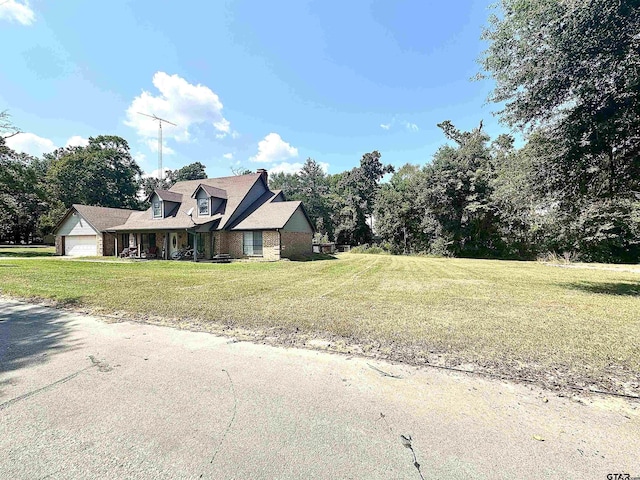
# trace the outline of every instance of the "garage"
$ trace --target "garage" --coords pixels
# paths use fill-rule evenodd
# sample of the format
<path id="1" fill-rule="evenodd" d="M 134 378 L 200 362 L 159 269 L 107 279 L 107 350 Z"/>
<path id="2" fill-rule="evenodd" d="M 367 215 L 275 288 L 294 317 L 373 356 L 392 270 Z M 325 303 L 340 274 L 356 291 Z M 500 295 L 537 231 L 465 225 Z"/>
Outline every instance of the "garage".
<path id="1" fill-rule="evenodd" d="M 74 204 L 66 213 L 54 230 L 56 250 L 56 255 L 75 256 L 99 256 L 115 254 L 115 236 L 104 232 L 108 229 L 125 223 L 134 210 L 92 206 Z"/>
<path id="2" fill-rule="evenodd" d="M 64 237 L 64 254 L 68 256 L 95 256 L 97 251 L 97 241 L 95 235 L 70 235 Z"/>

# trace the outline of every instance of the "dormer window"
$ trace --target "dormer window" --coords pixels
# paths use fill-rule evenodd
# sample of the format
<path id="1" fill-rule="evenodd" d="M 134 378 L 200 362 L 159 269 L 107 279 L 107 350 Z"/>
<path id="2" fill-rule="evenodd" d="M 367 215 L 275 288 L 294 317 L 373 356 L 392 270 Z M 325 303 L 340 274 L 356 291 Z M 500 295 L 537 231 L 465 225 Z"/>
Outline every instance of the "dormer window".
<path id="1" fill-rule="evenodd" d="M 209 198 L 199 198 L 198 201 L 198 212 L 199 216 L 202 216 L 209 215 Z"/>
<path id="2" fill-rule="evenodd" d="M 152 206 L 153 214 L 153 218 L 161 218 L 162 216 L 162 208 L 161 201 L 157 200 L 153 202 Z"/>

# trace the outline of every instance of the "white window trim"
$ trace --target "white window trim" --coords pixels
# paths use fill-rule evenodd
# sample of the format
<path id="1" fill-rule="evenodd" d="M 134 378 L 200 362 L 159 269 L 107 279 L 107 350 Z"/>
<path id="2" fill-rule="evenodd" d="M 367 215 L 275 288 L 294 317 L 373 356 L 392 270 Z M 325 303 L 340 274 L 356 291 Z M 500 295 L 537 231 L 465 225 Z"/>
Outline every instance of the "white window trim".
<path id="1" fill-rule="evenodd" d="M 198 198 L 197 201 L 198 212 L 198 216 L 210 216 L 211 207 L 210 200 L 209 198 Z M 206 201 L 207 208 L 207 212 L 205 213 L 201 213 L 200 210 L 200 203 L 202 200 Z"/>
<path id="2" fill-rule="evenodd" d="M 152 218 L 156 219 L 163 218 L 164 208 L 164 202 L 160 200 L 156 201 L 158 202 L 152 202 Z M 160 214 L 158 215 L 155 214 L 155 210 L 154 205 L 155 203 L 159 203 L 160 205 Z"/>
<path id="3" fill-rule="evenodd" d="M 245 231 L 243 232 L 242 241 L 243 255 L 250 257 L 263 257 L 264 255 L 264 232 L 261 230 L 256 230 L 252 231 Z M 256 232 L 260 233 L 262 238 L 261 249 L 261 253 L 259 254 L 254 253 L 248 254 L 245 253 L 245 235 L 246 233 L 250 233 L 252 234 L 252 238 L 253 240 L 253 236 Z M 256 246 L 254 245 L 256 244 L 252 243 L 252 247 Z"/>

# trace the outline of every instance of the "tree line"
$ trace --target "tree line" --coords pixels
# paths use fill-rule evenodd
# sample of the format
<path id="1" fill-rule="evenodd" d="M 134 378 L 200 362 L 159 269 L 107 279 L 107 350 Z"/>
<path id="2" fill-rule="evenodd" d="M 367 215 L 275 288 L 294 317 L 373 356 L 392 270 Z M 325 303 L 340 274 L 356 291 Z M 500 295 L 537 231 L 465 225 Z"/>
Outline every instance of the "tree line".
<path id="1" fill-rule="evenodd" d="M 168 188 L 177 181 L 206 178 L 205 167 L 202 163 L 196 162 L 176 170 L 168 170 L 163 180 L 155 178 L 142 178 L 142 170 L 132 157 L 127 141 L 121 137 L 105 135 L 89 138 L 87 146 L 74 146 L 57 149 L 38 158 L 14 151 L 7 146 L 6 139 L 16 134 L 6 112 L 0 112 L 0 242 L 29 243 L 40 241 L 51 233 L 68 208 L 74 204 L 83 204 L 108 207 L 138 209 L 147 207 L 146 199 L 155 188 Z"/>
<path id="2" fill-rule="evenodd" d="M 304 202 L 319 231 L 341 243 L 367 243 L 373 239 L 370 220 L 374 221 L 377 240 L 393 253 L 429 253 L 441 255 L 525 259 L 548 253 L 571 256 L 585 261 L 640 262 L 640 33 L 640 0 L 501 0 L 482 35 L 489 45 L 479 60 L 483 71 L 477 77 L 491 79 L 496 84 L 489 100 L 501 106 L 500 119 L 522 135 L 525 145 L 516 149 L 513 136 L 501 135 L 492 139 L 479 127 L 471 131 L 460 131 L 449 120 L 439 124 L 447 141 L 424 166 L 408 164 L 397 170 L 387 184 L 379 185 L 380 174 L 391 170 L 381 164 L 377 151 L 364 156 L 359 167 L 339 175 L 323 175 L 316 161 L 308 160 L 300 174 L 275 176 L 272 184 Z"/>
<path id="3" fill-rule="evenodd" d="M 492 139 L 480 125 L 466 132 L 447 120 L 439 124 L 444 143 L 431 158 L 397 168 L 383 162 L 377 150 L 363 155 L 358 166 L 338 174 L 326 174 L 316 160 L 308 159 L 298 174 L 271 174 L 270 187 L 283 190 L 288 199 L 302 200 L 320 237 L 343 244 L 379 244 L 395 254 L 429 254 L 470 257 L 527 259 L 546 254 L 566 255 L 586 261 L 640 262 L 640 33 L 640 0 L 500 0 L 482 36 L 489 46 L 479 59 L 482 71 L 478 76 L 495 82 L 490 100 L 500 106 L 499 118 L 523 139 L 521 143 L 505 133 Z M 141 170 L 132 158 L 126 140 L 111 136 L 92 137 L 86 147 L 65 147 L 38 159 L 11 151 L 0 134 L 0 240 L 24 241 L 49 233 L 66 208 L 73 203 L 132 208 L 141 206 L 139 191 L 170 186 L 174 181 L 206 177 L 203 164 L 195 163 L 168 174 L 165 180 L 140 178 Z M 0 132 L 8 132 L 7 115 L 1 115 Z"/>

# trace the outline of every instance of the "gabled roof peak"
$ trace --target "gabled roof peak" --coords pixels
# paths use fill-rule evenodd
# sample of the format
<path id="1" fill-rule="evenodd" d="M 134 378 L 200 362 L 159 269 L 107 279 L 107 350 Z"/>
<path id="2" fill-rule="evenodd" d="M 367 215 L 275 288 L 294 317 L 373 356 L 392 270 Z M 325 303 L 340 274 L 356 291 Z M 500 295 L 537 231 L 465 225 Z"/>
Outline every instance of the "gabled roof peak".
<path id="1" fill-rule="evenodd" d="M 203 190 L 208 197 L 213 197 L 222 199 L 226 199 L 228 198 L 226 190 L 202 183 L 201 182 L 190 197 L 195 198 L 199 190 Z"/>
<path id="2" fill-rule="evenodd" d="M 163 201 L 168 201 L 178 203 L 182 203 L 182 194 L 167 190 L 157 189 L 153 192 Z"/>

